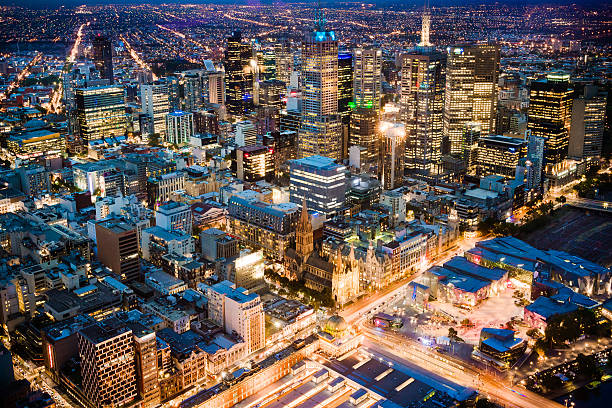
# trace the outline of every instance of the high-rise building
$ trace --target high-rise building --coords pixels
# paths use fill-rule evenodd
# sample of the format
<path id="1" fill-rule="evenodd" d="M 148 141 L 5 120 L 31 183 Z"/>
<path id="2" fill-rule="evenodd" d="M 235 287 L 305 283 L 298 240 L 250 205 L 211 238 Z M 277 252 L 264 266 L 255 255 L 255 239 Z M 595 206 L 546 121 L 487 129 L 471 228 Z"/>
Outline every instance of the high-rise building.
<path id="1" fill-rule="evenodd" d="M 346 167 L 336 163 L 331 159 L 327 157 L 317 155 L 291 161 L 290 166 L 290 201 L 296 204 L 301 205 L 305 199 L 308 207 L 323 214 L 330 215 L 336 213 L 343 207 L 345 198 L 346 188 Z"/>
<path id="2" fill-rule="evenodd" d="M 425 47 L 429 47 L 432 45 L 430 41 L 430 23 L 431 15 L 427 4 L 426 4 L 422 18 L 421 40 L 418 46 Z"/>
<path id="3" fill-rule="evenodd" d="M 263 138 L 263 143 L 264 145 L 273 149 L 274 173 L 276 177 L 280 177 L 287 173 L 289 168 L 286 162 L 297 158 L 297 132 L 289 130 L 279 131 L 266 133 Z"/>
<path id="4" fill-rule="evenodd" d="M 293 69 L 293 57 L 291 49 L 291 44 L 290 40 L 286 37 L 282 37 L 277 39 L 274 47 L 274 51 L 276 68 L 276 79 L 284 82 L 289 84 L 291 73 Z"/>
<path id="5" fill-rule="evenodd" d="M 166 125 L 166 116 L 170 111 L 168 91 L 168 85 L 163 81 L 156 81 L 151 84 L 143 84 L 140 86 L 141 94 L 141 103 L 143 113 L 147 114 L 153 122 L 153 133 L 159 134 L 162 139 L 165 137 Z"/>
<path id="6" fill-rule="evenodd" d="M 574 92 L 569 83 L 569 74 L 559 73 L 551 73 L 543 80 L 535 81 L 531 83 L 529 108 L 528 113 L 528 128 L 534 136 L 542 137 L 546 139 L 545 152 L 545 164 L 558 164 L 567 156 L 572 113 L 572 105 Z"/>
<path id="7" fill-rule="evenodd" d="M 462 159 L 465 165 L 468 174 L 473 175 L 477 175 L 478 144 L 481 134 L 480 124 L 475 122 L 469 122 L 465 124 L 463 135 L 463 148 Z"/>
<path id="8" fill-rule="evenodd" d="M 597 86 L 590 85 L 585 87 L 583 95 L 573 101 L 571 125 L 569 143 L 568 155 L 579 160 L 586 159 L 595 159 L 600 157 L 602 151 L 604 130 L 606 118 L 606 107 L 607 93 L 600 92 Z"/>
<path id="9" fill-rule="evenodd" d="M 96 240 L 98 251 L 98 258 L 104 265 L 108 267 L 123 281 L 131 281 L 140 279 L 140 269 L 139 246 L 137 230 L 137 226 L 118 219 L 111 219 L 96 224 Z"/>
<path id="10" fill-rule="evenodd" d="M 251 121 L 242 121 L 236 123 L 236 129 L 235 142 L 237 146 L 251 146 L 257 144 L 257 131 L 254 125 Z"/>
<path id="11" fill-rule="evenodd" d="M 109 84 L 113 85 L 113 74 L 112 51 L 112 44 L 109 39 L 101 35 L 97 35 L 93 40 L 93 58 L 96 69 L 98 70 L 102 79 L 109 79 Z"/>
<path id="12" fill-rule="evenodd" d="M 272 147 L 255 145 L 238 147 L 235 151 L 236 156 L 235 163 L 235 176 L 242 181 L 253 182 L 264 180 L 271 181 L 274 177 L 275 172 L 273 156 L 275 151 Z"/>
<path id="13" fill-rule="evenodd" d="M 224 327 L 225 333 L 230 333 L 234 332 L 241 337 L 243 341 L 247 344 L 247 354 L 251 354 L 265 346 L 265 321 L 262 302 L 258 294 L 253 293 L 249 293 L 243 288 L 236 288 L 236 285 L 228 281 L 224 281 L 207 288 L 206 293 L 208 301 L 208 314 L 210 319 L 218 325 Z"/>
<path id="14" fill-rule="evenodd" d="M 207 95 L 206 102 L 209 104 L 214 104 L 221 105 L 225 104 L 225 97 L 226 93 L 225 84 L 225 74 L 219 71 L 215 71 L 217 72 L 208 73 L 207 78 Z"/>
<path id="15" fill-rule="evenodd" d="M 527 130 L 525 139 L 528 141 L 528 148 L 527 159 L 529 167 L 526 176 L 526 185 L 527 189 L 536 189 L 540 187 L 542 180 L 543 165 L 544 161 L 545 139 L 541 137 L 533 135 L 531 131 Z"/>
<path id="16" fill-rule="evenodd" d="M 379 132 L 378 128 L 379 120 L 379 115 L 378 110 L 372 108 L 358 107 L 351 114 L 351 122 L 349 140 L 349 146 L 359 146 L 365 148 L 367 151 L 364 158 L 366 163 L 374 165 L 378 163 L 380 142 L 379 141 Z"/>
<path id="17" fill-rule="evenodd" d="M 132 328 L 136 373 L 137 391 L 142 401 L 142 408 L 150 408 L 158 406 L 160 402 L 160 396 L 159 375 L 157 353 L 157 340 L 155 332 L 147 329 L 140 324 L 135 323 Z"/>
<path id="18" fill-rule="evenodd" d="M 203 97 L 202 93 L 203 87 L 203 81 L 202 77 L 203 71 L 199 70 L 192 70 L 184 73 L 182 78 L 183 86 L 184 105 L 184 109 L 189 112 L 194 112 L 203 108 Z"/>
<path id="19" fill-rule="evenodd" d="M 176 111 L 166 115 L 166 141 L 173 144 L 181 145 L 189 142 L 192 135 L 194 135 L 194 128 L 193 113 L 181 111 Z"/>
<path id="20" fill-rule="evenodd" d="M 354 50 L 354 83 L 353 87 L 354 97 L 354 101 L 357 107 L 372 108 L 376 110 L 380 109 L 382 93 L 382 49 L 375 47 L 363 47 Z"/>
<path id="21" fill-rule="evenodd" d="M 463 143 L 462 138 L 466 122 L 477 122 L 480 126 L 483 135 L 489 135 L 495 128 L 498 82 L 500 58 L 500 49 L 498 45 L 481 44 L 477 45 L 461 45 L 448 47 L 444 111 L 443 119 L 444 137 L 448 139 L 451 154 L 461 155 Z"/>
<path id="22" fill-rule="evenodd" d="M 349 147 L 350 121 L 351 109 L 353 105 L 353 55 L 350 53 L 345 53 L 343 52 L 338 54 L 338 112 L 341 118 L 342 126 L 343 156 L 346 156 L 346 151 Z"/>
<path id="23" fill-rule="evenodd" d="M 249 112 L 253 107 L 253 97 L 254 91 L 253 84 L 254 78 L 251 62 L 253 58 L 252 46 L 242 41 L 242 35 L 240 31 L 235 31 L 227 40 L 227 49 L 225 57 L 226 104 L 228 113 L 239 116 Z"/>
<path id="24" fill-rule="evenodd" d="M 382 122 L 380 126 L 380 131 L 382 135 L 381 150 L 381 182 L 385 190 L 392 190 L 402 185 L 404 173 L 405 147 L 406 134 L 405 133 L 405 125 L 401 123 Z"/>
<path id="25" fill-rule="evenodd" d="M 506 136 L 490 135 L 491 136 L 481 137 L 478 142 L 476 170 L 477 176 L 484 177 L 491 175 L 496 175 L 506 177 L 513 177 L 516 172 L 516 168 L 519 164 L 521 160 L 527 156 L 528 144 L 526 140 Z"/>
<path id="26" fill-rule="evenodd" d="M 85 142 L 111 136 L 117 136 L 124 135 L 126 130 L 127 124 L 124 95 L 124 91 L 121 87 L 115 86 L 102 86 L 98 87 L 80 88 L 76 89 L 76 112 L 78 133 L 82 141 Z"/>
<path id="27" fill-rule="evenodd" d="M 325 29 L 325 21 L 322 15 L 317 18 L 316 27 L 306 35 L 302 43 L 302 79 L 303 83 L 302 98 L 303 102 L 301 126 L 298 139 L 299 146 L 298 153 L 301 158 L 317 155 L 325 156 L 336 160 L 341 158 L 343 145 L 342 140 L 342 126 L 341 119 L 338 113 L 338 42 L 334 32 Z"/>
<path id="28" fill-rule="evenodd" d="M 78 333 L 78 342 L 81 365 L 82 387 L 85 395 L 95 407 L 119 406 L 127 405 L 137 397 L 137 387 L 132 330 L 122 324 L 118 324 L 117 319 L 111 318 L 81 329 Z"/>
<path id="29" fill-rule="evenodd" d="M 402 119 L 406 126 L 406 169 L 413 174 L 428 175 L 435 171 L 441 158 L 443 131 L 444 98 L 446 57 L 432 48 L 418 48 L 413 51 L 402 56 L 401 99 L 401 107 Z"/>

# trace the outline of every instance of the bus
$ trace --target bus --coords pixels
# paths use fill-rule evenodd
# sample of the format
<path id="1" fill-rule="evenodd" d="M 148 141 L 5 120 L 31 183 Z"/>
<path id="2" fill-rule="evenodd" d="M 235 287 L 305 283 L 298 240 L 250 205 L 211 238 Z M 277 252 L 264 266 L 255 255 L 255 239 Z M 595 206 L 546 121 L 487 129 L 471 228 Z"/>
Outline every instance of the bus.
<path id="1" fill-rule="evenodd" d="M 372 323 L 374 326 L 386 329 L 388 328 L 397 329 L 401 328 L 403 326 L 403 322 L 401 318 L 392 316 L 385 313 L 376 313 L 372 319 Z"/>

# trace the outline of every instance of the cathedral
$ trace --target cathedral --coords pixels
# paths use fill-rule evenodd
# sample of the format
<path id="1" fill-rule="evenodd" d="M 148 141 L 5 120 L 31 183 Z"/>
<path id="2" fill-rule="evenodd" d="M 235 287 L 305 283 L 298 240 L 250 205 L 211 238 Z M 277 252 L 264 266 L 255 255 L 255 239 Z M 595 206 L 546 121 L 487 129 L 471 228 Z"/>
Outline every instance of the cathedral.
<path id="1" fill-rule="evenodd" d="M 345 254 L 342 248 L 338 248 L 326 259 L 322 258 L 314 249 L 312 226 L 305 201 L 304 200 L 296 231 L 296 242 L 295 249 L 287 248 L 284 259 L 285 269 L 289 279 L 296 280 L 303 280 L 306 287 L 321 292 L 328 288 L 335 303 L 341 306 L 360 295 L 360 278 L 359 265 L 354 252 L 354 248 L 350 247 L 349 253 Z"/>

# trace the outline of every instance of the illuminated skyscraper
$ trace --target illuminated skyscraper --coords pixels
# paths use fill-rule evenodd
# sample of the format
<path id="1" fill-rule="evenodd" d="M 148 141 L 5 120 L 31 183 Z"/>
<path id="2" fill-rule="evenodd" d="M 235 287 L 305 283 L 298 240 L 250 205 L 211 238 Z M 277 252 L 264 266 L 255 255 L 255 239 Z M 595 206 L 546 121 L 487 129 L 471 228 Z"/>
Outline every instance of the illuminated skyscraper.
<path id="1" fill-rule="evenodd" d="M 193 113 L 181 111 L 176 111 L 166 115 L 166 141 L 172 144 L 181 145 L 189 142 L 191 137 L 194 133 L 194 128 Z"/>
<path id="2" fill-rule="evenodd" d="M 153 133 L 157 133 L 163 138 L 165 135 L 165 126 L 166 128 L 165 118 L 169 111 L 169 103 L 168 86 L 166 82 L 160 81 L 156 81 L 151 84 L 143 84 L 140 86 L 142 111 L 148 115 L 153 122 Z"/>
<path id="3" fill-rule="evenodd" d="M 382 122 L 380 126 L 380 131 L 382 135 L 381 150 L 381 162 L 382 166 L 381 177 L 381 182 L 385 190 L 391 190 L 401 186 L 404 173 L 405 139 L 406 141 L 405 129 L 405 125 L 402 123 Z"/>
<path id="4" fill-rule="evenodd" d="M 374 47 L 369 47 L 365 48 L 359 48 L 354 51 L 354 96 L 356 107 L 371 107 L 377 110 L 380 108 L 382 89 L 382 49 Z"/>
<path id="5" fill-rule="evenodd" d="M 291 50 L 291 44 L 290 40 L 286 37 L 281 37 L 276 41 L 274 48 L 274 52 L 276 68 L 276 79 L 284 82 L 288 84 L 289 83 L 292 70 L 293 66 L 293 56 Z"/>
<path id="6" fill-rule="evenodd" d="M 444 97 L 446 57 L 442 54 L 431 48 L 419 48 L 402 56 L 401 109 L 402 119 L 406 126 L 406 167 L 411 173 L 426 175 L 434 171 L 441 157 L 443 130 Z"/>
<path id="7" fill-rule="evenodd" d="M 253 58 L 251 45 L 242 42 L 241 31 L 235 31 L 227 40 L 227 49 L 225 57 L 226 104 L 228 112 L 233 115 L 242 115 L 253 108 L 253 68 L 250 63 Z"/>
<path id="8" fill-rule="evenodd" d="M 343 149 L 342 153 L 344 158 L 346 157 L 349 144 L 351 110 L 354 106 L 353 99 L 353 55 L 350 53 L 344 53 L 342 52 L 338 54 L 338 112 L 341 118 L 342 126 L 342 137 Z"/>
<path id="9" fill-rule="evenodd" d="M 597 158 L 601 157 L 604 130 L 606 118 L 606 104 L 607 94 L 599 91 L 598 86 L 590 85 L 585 87 L 583 95 L 573 101 L 572 116 L 569 145 L 569 156 L 580 159 Z"/>
<path id="10" fill-rule="evenodd" d="M 110 136 L 124 135 L 126 130 L 127 123 L 123 88 L 116 86 L 99 86 L 101 87 L 78 88 L 76 91 L 76 110 L 78 132 L 81 140 L 85 142 Z"/>
<path id="11" fill-rule="evenodd" d="M 555 164 L 561 162 L 567 155 L 572 114 L 573 90 L 570 86 L 569 79 L 569 74 L 559 73 L 552 73 L 544 80 L 531 82 L 528 122 L 528 129 L 536 136 L 545 138 L 545 164 Z"/>
<path id="12" fill-rule="evenodd" d="M 326 30 L 324 18 L 321 11 L 314 30 L 306 34 L 302 44 L 302 60 L 303 100 L 302 121 L 299 136 L 299 157 L 306 157 L 314 155 L 322 155 L 336 160 L 341 158 L 342 152 L 342 125 L 338 109 L 338 42 L 333 31 Z"/>
<path id="13" fill-rule="evenodd" d="M 466 122 L 477 122 L 480 126 L 482 135 L 489 135 L 495 128 L 498 82 L 500 58 L 500 50 L 498 45 L 478 44 L 448 47 L 444 112 L 443 118 L 444 137 L 448 139 L 450 146 L 450 154 L 461 155 L 463 148 L 462 136 Z"/>
<path id="14" fill-rule="evenodd" d="M 428 5 L 426 4 L 422 18 L 421 40 L 418 46 L 427 47 L 432 45 L 430 42 L 430 21 L 431 15 L 429 11 Z"/>
<path id="15" fill-rule="evenodd" d="M 98 70 L 102 79 L 109 79 L 109 84 L 113 84 L 113 75 L 112 52 L 112 42 L 104 36 L 98 35 L 93 39 L 93 58 L 96 69 Z"/>
<path id="16" fill-rule="evenodd" d="M 351 120 L 349 146 L 360 146 L 367 149 L 366 160 L 368 164 L 377 164 L 379 156 L 379 132 L 378 128 L 379 118 L 379 114 L 378 110 L 369 108 L 357 107 L 351 114 Z"/>

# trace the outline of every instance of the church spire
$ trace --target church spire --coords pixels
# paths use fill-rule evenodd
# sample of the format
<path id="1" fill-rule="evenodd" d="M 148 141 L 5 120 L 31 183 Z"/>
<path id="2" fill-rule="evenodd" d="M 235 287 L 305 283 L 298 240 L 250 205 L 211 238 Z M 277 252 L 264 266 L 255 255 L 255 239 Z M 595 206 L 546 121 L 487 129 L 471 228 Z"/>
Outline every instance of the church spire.
<path id="1" fill-rule="evenodd" d="M 314 251 L 312 222 L 308 213 L 306 199 L 304 198 L 302 203 L 302 207 L 299 221 L 298 222 L 296 233 L 296 250 L 297 254 L 304 258 L 310 255 Z"/>
<path id="2" fill-rule="evenodd" d="M 421 42 L 420 40 L 419 46 L 428 47 L 432 45 L 430 41 L 430 19 L 431 17 L 428 5 L 428 1 L 426 0 L 422 17 Z"/>

